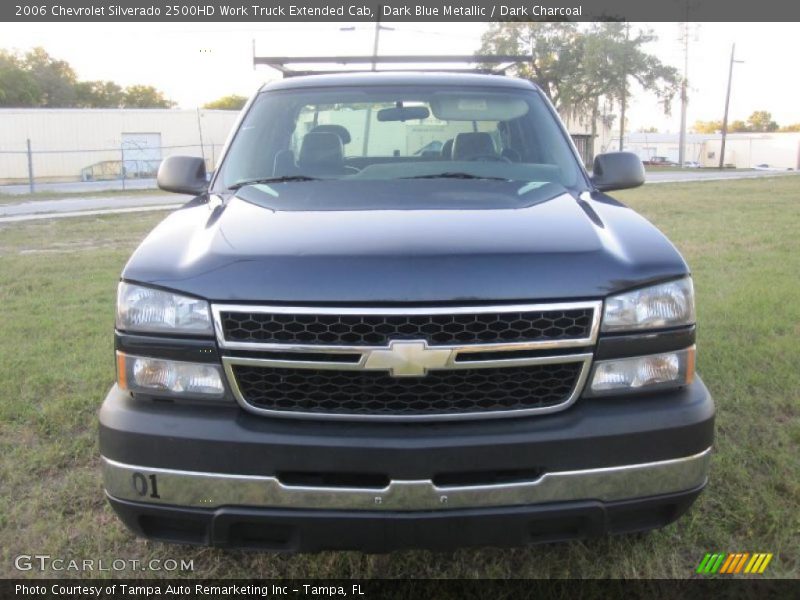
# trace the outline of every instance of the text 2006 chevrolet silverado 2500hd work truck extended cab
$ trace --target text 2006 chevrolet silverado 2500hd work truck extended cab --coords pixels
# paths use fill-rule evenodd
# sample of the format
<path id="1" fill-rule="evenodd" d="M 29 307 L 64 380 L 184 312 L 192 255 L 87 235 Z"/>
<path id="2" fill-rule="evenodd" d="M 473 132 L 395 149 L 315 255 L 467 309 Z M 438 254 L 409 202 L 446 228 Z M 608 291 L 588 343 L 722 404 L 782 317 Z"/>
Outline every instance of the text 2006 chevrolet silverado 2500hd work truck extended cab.
<path id="1" fill-rule="evenodd" d="M 650 529 L 668 524 L 685 512 L 706 484 L 714 416 L 713 400 L 695 371 L 695 314 L 691 272 L 672 244 L 651 223 L 604 192 L 640 185 L 645 179 L 640 159 L 624 152 L 598 155 L 590 178 L 556 113 L 537 87 L 526 81 L 494 75 L 380 72 L 295 77 L 268 84 L 248 103 L 209 183 L 200 158 L 170 157 L 159 168 L 160 187 L 198 196 L 159 224 L 129 259 L 119 283 L 115 337 L 117 381 L 100 410 L 100 445 L 107 498 L 127 526 L 140 535 L 165 541 L 293 551 L 511 545 Z"/>

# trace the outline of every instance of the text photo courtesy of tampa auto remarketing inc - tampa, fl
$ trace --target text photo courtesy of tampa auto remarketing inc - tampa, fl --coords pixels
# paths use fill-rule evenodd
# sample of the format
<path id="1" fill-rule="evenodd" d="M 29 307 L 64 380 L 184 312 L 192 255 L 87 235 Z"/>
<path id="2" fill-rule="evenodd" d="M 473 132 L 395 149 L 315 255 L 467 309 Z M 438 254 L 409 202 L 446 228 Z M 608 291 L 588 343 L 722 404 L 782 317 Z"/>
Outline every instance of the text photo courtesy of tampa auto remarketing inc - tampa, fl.
<path id="1" fill-rule="evenodd" d="M 529 3 L 376 1 L 170 2 L 43 1 L 0 5 L 0 379 L 0 595 L 11 598 L 428 597 L 656 597 L 715 596 L 792 597 L 800 574 L 800 178 L 800 80 L 792 75 L 791 41 L 800 36 L 800 6 L 775 0 L 644 3 L 622 0 Z"/>

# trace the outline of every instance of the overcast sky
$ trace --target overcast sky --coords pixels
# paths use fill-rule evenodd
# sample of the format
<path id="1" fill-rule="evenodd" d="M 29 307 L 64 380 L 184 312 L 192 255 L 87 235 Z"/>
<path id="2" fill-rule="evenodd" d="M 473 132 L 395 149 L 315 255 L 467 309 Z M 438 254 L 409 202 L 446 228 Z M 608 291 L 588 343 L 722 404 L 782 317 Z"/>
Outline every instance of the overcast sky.
<path id="1" fill-rule="evenodd" d="M 371 54 L 373 25 L 368 23 L 252 24 L 144 23 L 136 24 L 0 23 L 0 47 L 23 50 L 42 45 L 51 55 L 69 61 L 82 80 L 111 79 L 123 85 L 142 83 L 154 85 L 187 109 L 231 93 L 250 95 L 263 82 L 278 76 L 267 67 L 251 68 L 252 42 L 261 55 Z M 735 66 L 730 119 L 744 119 L 755 110 L 768 110 L 781 125 L 800 122 L 800 78 L 795 76 L 796 43 L 800 34 L 799 23 L 707 23 L 691 25 L 689 122 L 722 118 L 731 44 L 737 43 L 737 57 L 746 62 Z M 486 23 L 388 23 L 392 30 L 381 33 L 380 52 L 386 54 L 447 54 L 476 52 Z M 665 116 L 652 96 L 637 92 L 628 116 L 631 129 L 654 126 L 665 132 L 679 130 L 678 99 L 671 116 Z M 650 24 L 660 38 L 649 50 L 666 62 L 683 69 L 683 56 L 678 23 Z M 355 31 L 341 31 L 350 25 Z"/>

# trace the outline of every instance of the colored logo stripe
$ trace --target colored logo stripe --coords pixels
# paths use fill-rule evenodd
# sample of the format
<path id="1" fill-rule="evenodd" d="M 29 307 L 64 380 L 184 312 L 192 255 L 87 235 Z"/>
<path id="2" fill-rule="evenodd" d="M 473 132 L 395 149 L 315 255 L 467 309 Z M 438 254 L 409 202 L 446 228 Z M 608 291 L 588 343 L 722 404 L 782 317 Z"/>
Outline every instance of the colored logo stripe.
<path id="1" fill-rule="evenodd" d="M 703 559 L 698 567 L 696 572 L 699 573 L 706 573 L 707 571 L 707 566 L 710 560 L 711 554 L 707 553 L 706 553 Z"/>
<path id="2" fill-rule="evenodd" d="M 758 553 L 752 554 L 746 553 L 707 553 L 702 560 L 697 569 L 697 574 L 738 574 L 743 572 L 753 574 L 762 574 L 773 557 L 773 553 Z"/>
<path id="3" fill-rule="evenodd" d="M 723 552 L 719 554 L 715 553 L 713 554 L 706 554 L 703 560 L 698 568 L 697 573 L 709 574 L 713 574 L 717 572 L 726 556 Z"/>
<path id="4" fill-rule="evenodd" d="M 773 553 L 762 553 L 760 554 L 754 554 L 744 571 L 746 573 L 763 573 L 773 556 Z"/>
<path id="5" fill-rule="evenodd" d="M 728 555 L 728 559 L 724 563 L 720 573 L 727 574 L 731 574 L 738 573 L 741 569 L 749 556 L 749 553 L 737 553 Z"/>

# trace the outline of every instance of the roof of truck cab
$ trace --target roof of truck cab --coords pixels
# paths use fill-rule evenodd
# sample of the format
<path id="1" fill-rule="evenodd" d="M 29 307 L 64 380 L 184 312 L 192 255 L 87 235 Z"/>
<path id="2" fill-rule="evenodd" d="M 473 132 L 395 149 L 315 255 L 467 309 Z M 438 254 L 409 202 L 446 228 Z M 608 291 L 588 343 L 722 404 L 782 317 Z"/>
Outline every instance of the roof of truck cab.
<path id="1" fill-rule="evenodd" d="M 354 72 L 296 76 L 270 82 L 261 87 L 261 91 L 268 91 L 305 88 L 378 85 L 416 86 L 421 85 L 497 87 L 536 90 L 536 86 L 527 80 L 500 75 L 427 71 L 421 72 L 368 72 Z"/>

